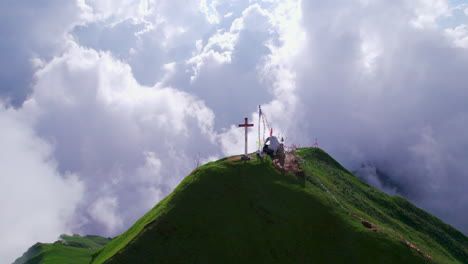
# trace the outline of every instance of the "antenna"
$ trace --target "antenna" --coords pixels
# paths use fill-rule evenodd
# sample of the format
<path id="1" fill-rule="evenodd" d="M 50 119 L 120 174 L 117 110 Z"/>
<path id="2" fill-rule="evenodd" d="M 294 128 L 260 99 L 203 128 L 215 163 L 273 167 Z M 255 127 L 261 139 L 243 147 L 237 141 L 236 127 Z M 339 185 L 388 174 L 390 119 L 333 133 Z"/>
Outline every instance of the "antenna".
<path id="1" fill-rule="evenodd" d="M 196 168 L 198 168 L 200 164 L 200 152 L 199 152 L 197 157 L 197 161 Z"/>

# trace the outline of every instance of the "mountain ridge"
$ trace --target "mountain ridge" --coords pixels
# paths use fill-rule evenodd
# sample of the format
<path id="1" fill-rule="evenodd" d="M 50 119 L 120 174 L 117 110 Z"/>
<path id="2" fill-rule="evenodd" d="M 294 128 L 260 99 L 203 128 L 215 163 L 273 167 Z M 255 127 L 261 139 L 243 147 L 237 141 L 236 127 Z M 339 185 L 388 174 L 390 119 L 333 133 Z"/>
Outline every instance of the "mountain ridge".
<path id="1" fill-rule="evenodd" d="M 254 154 L 250 154 L 252 161 L 242 162 L 239 156 L 227 157 L 204 165 L 195 169 L 166 197 L 158 203 L 125 232 L 115 238 L 99 250 L 92 251 L 91 264 L 112 263 L 267 263 L 463 263 L 468 257 L 468 240 L 466 236 L 451 226 L 398 196 L 391 196 L 374 188 L 350 172 L 320 148 L 303 148 L 287 154 L 284 167 L 267 156 L 261 159 Z M 38 261 L 43 264 L 62 263 Z M 78 264 L 89 264 L 85 261 Z"/>

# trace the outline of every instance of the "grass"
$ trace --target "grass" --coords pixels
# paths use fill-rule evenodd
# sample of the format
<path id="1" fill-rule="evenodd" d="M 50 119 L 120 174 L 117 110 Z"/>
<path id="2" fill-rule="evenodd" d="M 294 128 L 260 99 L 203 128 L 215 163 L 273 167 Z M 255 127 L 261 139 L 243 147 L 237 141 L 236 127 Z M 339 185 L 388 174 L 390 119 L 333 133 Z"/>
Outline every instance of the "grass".
<path id="1" fill-rule="evenodd" d="M 62 235 L 59 241 L 51 244 L 38 243 L 33 246 L 21 257 L 16 260 L 13 264 L 86 264 L 90 263 L 92 255 L 96 250 L 100 249 L 110 241 L 110 239 L 98 236 L 88 236 L 82 237 L 78 235 L 68 236 L 70 235 Z"/>
<path id="2" fill-rule="evenodd" d="M 39 247 L 40 253 L 31 258 L 24 263 L 27 264 L 57 264 L 61 263 L 74 264 L 80 264 L 89 263 L 91 259 L 91 256 L 94 250 L 83 248 L 79 248 L 71 247 L 63 245 L 55 244 L 36 244 L 36 247 Z"/>
<path id="3" fill-rule="evenodd" d="M 78 235 L 69 236 L 64 234 L 65 235 L 61 235 L 60 240 L 68 246 L 76 247 L 81 248 L 86 248 L 96 250 L 100 249 L 110 241 L 110 239 L 99 236 L 89 235 L 82 237 Z"/>
<path id="4" fill-rule="evenodd" d="M 112 241 L 93 256 L 92 264 L 109 263 L 316 263 L 463 263 L 467 258 L 467 238 L 457 230 L 399 197 L 391 197 L 368 185 L 353 175 L 321 149 L 300 149 L 298 153 L 303 159 L 304 178 L 289 174 L 280 174 L 272 165 L 268 158 L 244 163 L 227 158 L 204 165 L 185 178 L 173 193 L 159 203 L 127 231 Z M 378 227 L 378 231 L 373 231 L 363 226 L 360 216 Z M 406 245 L 405 240 L 434 258 L 428 258 Z"/>
<path id="5" fill-rule="evenodd" d="M 325 183 L 334 195 L 346 208 L 350 213 L 357 214 L 374 223 L 391 230 L 388 234 L 394 236 L 398 234 L 422 250 L 433 256 L 436 263 L 463 263 L 468 257 L 468 240 L 461 232 L 421 209 L 413 205 L 402 197 L 388 195 L 372 187 L 353 175 L 338 164 L 329 161 L 330 156 L 320 149 L 304 149 L 298 153 L 307 161 L 304 167 L 309 181 L 321 181 Z M 316 183 L 314 189 L 319 189 Z M 333 206 L 333 201 L 329 204 Z"/>

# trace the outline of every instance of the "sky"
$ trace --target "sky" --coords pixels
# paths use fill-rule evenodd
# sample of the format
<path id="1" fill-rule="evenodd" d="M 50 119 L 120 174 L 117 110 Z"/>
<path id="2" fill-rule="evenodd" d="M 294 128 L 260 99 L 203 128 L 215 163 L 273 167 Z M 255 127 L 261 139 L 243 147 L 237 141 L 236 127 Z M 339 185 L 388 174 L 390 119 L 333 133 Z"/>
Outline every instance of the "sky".
<path id="1" fill-rule="evenodd" d="M 256 150 L 258 116 L 256 112 L 259 104 L 273 126 L 274 134 L 285 138 L 287 145 L 311 146 L 315 141 L 341 163 L 374 186 L 392 195 L 400 195 L 463 232 L 468 234 L 468 162 L 468 1 L 428 0 L 307 0 L 122 0 L 118 1 L 102 0 L 5 0 L 0 3 L 0 175 L 0 207 L 3 213 L 0 222 L 0 261 L 10 264 L 35 242 L 53 242 L 63 233 L 94 234 L 113 237 L 124 231 L 165 196 L 200 163 L 243 153 L 243 130 L 237 127 L 247 116 L 256 125 L 249 133 L 249 152 Z"/>

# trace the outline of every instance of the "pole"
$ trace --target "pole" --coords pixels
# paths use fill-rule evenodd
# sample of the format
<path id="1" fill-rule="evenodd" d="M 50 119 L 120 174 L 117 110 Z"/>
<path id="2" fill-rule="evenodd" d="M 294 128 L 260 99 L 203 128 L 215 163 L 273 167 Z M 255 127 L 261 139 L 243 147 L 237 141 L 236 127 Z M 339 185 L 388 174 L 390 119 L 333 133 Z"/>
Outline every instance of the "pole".
<path id="1" fill-rule="evenodd" d="M 247 152 L 248 146 L 247 148 L 248 142 L 248 135 L 247 128 L 248 128 L 246 125 L 245 130 L 245 156 L 247 156 Z M 248 124 L 248 118 L 245 118 L 245 124 Z"/>
<path id="2" fill-rule="evenodd" d="M 259 105 L 259 113 L 258 128 L 258 146 L 260 154 L 261 152 L 262 143 L 264 142 L 261 142 L 260 135 L 260 130 L 261 114 L 262 114 L 261 111 L 261 105 Z"/>

